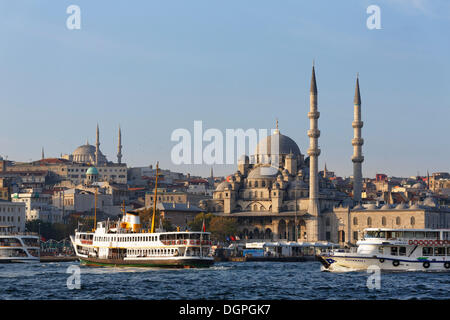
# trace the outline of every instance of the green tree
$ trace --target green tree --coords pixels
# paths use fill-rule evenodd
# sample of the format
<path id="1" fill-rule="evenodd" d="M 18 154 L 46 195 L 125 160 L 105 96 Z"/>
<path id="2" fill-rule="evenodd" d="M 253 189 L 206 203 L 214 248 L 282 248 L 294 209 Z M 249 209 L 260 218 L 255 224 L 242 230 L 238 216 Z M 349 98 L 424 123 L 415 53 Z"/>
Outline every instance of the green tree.
<path id="1" fill-rule="evenodd" d="M 216 241 L 225 241 L 227 237 L 236 235 L 238 231 L 237 221 L 235 218 L 214 216 L 216 215 L 211 213 L 205 214 L 200 212 L 192 221 L 188 223 L 189 228 L 193 231 L 202 231 L 203 220 L 205 223 L 205 227 L 207 232 L 211 232 L 211 238 Z"/>

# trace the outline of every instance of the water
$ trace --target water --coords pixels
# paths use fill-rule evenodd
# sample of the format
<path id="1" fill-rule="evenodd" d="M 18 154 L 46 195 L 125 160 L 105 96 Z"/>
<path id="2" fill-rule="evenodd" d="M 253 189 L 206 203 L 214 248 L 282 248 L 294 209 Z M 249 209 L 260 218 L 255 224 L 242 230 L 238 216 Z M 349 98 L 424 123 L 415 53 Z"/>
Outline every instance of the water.
<path id="1" fill-rule="evenodd" d="M 81 288 L 70 290 L 67 286 L 67 279 L 72 275 L 66 272 L 68 267 L 72 265 L 79 266 L 79 262 L 63 262 L 65 263 L 0 264 L 0 299 L 93 299 L 97 300 L 110 299 L 156 299 L 160 300 L 175 299 L 200 299 L 233 300 L 238 299 L 255 300 L 352 299 L 450 299 L 450 273 L 423 273 L 417 272 L 381 273 L 381 290 L 371 290 L 367 288 L 368 272 L 339 273 L 321 272 L 319 262 L 289 263 L 259 262 L 230 262 L 218 263 L 208 269 L 97 268 L 81 266 Z"/>

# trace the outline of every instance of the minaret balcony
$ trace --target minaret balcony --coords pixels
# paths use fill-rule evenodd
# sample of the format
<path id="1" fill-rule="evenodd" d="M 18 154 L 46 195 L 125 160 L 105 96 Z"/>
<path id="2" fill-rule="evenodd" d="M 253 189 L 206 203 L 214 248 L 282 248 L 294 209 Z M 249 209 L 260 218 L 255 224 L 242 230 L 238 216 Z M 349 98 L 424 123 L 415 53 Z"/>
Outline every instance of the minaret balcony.
<path id="1" fill-rule="evenodd" d="M 352 145 L 355 146 L 362 146 L 364 143 L 364 139 L 362 138 L 356 138 L 352 139 Z"/>
<path id="2" fill-rule="evenodd" d="M 320 155 L 321 151 L 319 148 L 311 148 L 307 150 L 308 155 L 311 156 L 316 156 L 316 157 Z"/>
<path id="3" fill-rule="evenodd" d="M 362 163 L 364 160 L 364 156 L 360 155 L 354 155 L 352 158 L 352 162 L 357 163 Z"/>
<path id="4" fill-rule="evenodd" d="M 318 119 L 320 116 L 320 112 L 316 111 L 312 111 L 314 112 L 308 112 L 308 118 L 311 119 Z"/>
<path id="5" fill-rule="evenodd" d="M 316 138 L 320 137 L 320 130 L 316 129 L 311 129 L 307 131 L 307 135 L 311 138 Z"/>
<path id="6" fill-rule="evenodd" d="M 356 121 L 358 120 L 352 122 L 352 127 L 355 128 L 362 128 L 363 126 L 363 121 Z"/>

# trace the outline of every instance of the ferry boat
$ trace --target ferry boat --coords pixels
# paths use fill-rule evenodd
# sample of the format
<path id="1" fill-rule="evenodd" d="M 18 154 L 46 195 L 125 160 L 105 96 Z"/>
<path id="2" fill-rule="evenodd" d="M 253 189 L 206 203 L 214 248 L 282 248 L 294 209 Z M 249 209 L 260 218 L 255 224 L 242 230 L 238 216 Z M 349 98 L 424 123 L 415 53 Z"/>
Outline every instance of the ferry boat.
<path id="1" fill-rule="evenodd" d="M 214 262 L 211 252 L 211 241 L 209 232 L 190 232 L 186 231 L 166 232 L 161 229 L 155 230 L 154 225 L 156 206 L 156 200 L 158 169 L 158 164 L 157 169 L 152 224 L 150 230 L 142 230 L 138 212 L 132 211 L 124 212 L 122 219 L 116 222 L 104 221 L 97 224 L 95 230 L 89 232 L 75 231 L 75 235 L 70 237 L 76 254 L 82 264 L 92 266 L 111 266 L 118 267 L 122 266 L 135 267 L 176 267 L 180 268 L 201 267 L 210 267 Z"/>
<path id="2" fill-rule="evenodd" d="M 356 250 L 335 249 L 317 256 L 322 265 L 322 271 L 359 271 L 366 270 L 372 266 L 378 266 L 381 270 L 392 271 L 450 271 L 450 229 L 399 229 L 377 228 L 368 228 L 364 230 L 363 239 L 357 242 L 357 246 Z"/>
<path id="3" fill-rule="evenodd" d="M 36 233 L 18 232 L 14 232 L 14 226 L 0 226 L 0 263 L 10 263 L 19 262 L 23 263 L 30 262 L 40 262 L 40 242 L 39 237 Z"/>

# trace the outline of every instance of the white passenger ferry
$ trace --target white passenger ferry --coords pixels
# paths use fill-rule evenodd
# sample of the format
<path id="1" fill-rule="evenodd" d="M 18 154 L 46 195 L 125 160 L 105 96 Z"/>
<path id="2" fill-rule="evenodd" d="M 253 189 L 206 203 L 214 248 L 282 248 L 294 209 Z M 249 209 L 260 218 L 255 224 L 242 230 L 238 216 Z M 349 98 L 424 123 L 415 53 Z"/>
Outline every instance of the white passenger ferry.
<path id="1" fill-rule="evenodd" d="M 40 244 L 39 237 L 36 233 L 18 232 L 14 232 L 14 226 L 0 226 L 0 263 L 29 262 L 40 262 Z"/>
<path id="2" fill-rule="evenodd" d="M 336 249 L 329 252 L 318 255 L 319 260 L 323 265 L 322 270 L 327 271 L 355 271 L 366 270 L 371 266 L 378 266 L 381 270 L 394 271 L 450 271 L 450 229 L 405 229 L 369 228 L 364 230 L 364 235 L 363 239 L 357 242 L 357 250 L 350 250 Z"/>
<path id="3" fill-rule="evenodd" d="M 121 221 L 115 222 L 99 222 L 94 232 L 83 232 L 76 230 L 75 235 L 70 237 L 76 254 L 82 264 L 93 266 L 118 266 L 141 267 L 178 267 L 182 268 L 195 267 L 209 267 L 214 261 L 211 252 L 210 232 L 157 232 L 146 232 L 140 229 L 139 213 L 127 212 Z"/>
<path id="4" fill-rule="evenodd" d="M 70 237 L 76 254 L 82 264 L 93 266 L 118 266 L 141 267 L 177 267 L 181 268 L 198 267 L 208 267 L 214 263 L 211 251 L 211 241 L 209 232 L 194 232 L 165 232 L 161 230 L 155 232 L 155 220 L 157 192 L 158 168 L 158 163 L 156 169 L 155 196 L 151 229 L 146 231 L 141 229 L 139 213 L 131 211 L 124 213 L 122 219 L 116 222 L 99 222 L 93 232 L 82 232 L 75 229 L 75 235 Z"/>

